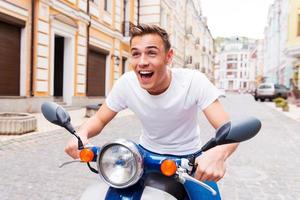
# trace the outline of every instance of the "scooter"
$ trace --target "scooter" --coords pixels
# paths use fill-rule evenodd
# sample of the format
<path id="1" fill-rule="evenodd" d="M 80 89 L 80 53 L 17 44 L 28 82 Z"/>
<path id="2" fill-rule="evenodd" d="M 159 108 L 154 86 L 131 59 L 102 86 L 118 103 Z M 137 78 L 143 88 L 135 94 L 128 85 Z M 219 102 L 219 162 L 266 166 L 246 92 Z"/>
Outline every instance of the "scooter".
<path id="1" fill-rule="evenodd" d="M 261 127 L 261 123 L 258 119 L 251 117 L 236 121 L 231 121 L 223 125 L 216 131 L 216 135 L 212 138 L 195 154 L 185 156 L 165 155 L 155 153 L 148 150 L 132 141 L 120 139 L 110 142 L 101 147 L 88 145 L 84 146 L 80 138 L 71 124 L 71 120 L 69 114 L 60 106 L 52 102 L 45 102 L 42 106 L 42 113 L 47 120 L 66 129 L 78 139 L 78 148 L 80 151 L 80 162 L 87 163 L 88 168 L 93 172 L 99 174 L 103 181 L 91 186 L 86 189 L 80 200 L 100 199 L 111 200 L 137 200 L 141 199 L 145 200 L 149 199 L 154 200 L 168 199 L 169 200 L 177 199 L 188 200 L 217 200 L 221 199 L 216 182 L 203 182 L 194 178 L 193 175 L 196 169 L 195 158 L 203 152 L 208 150 L 218 145 L 241 142 L 249 139 L 255 136 L 259 131 Z M 93 168 L 91 163 L 96 163 L 97 169 Z"/>

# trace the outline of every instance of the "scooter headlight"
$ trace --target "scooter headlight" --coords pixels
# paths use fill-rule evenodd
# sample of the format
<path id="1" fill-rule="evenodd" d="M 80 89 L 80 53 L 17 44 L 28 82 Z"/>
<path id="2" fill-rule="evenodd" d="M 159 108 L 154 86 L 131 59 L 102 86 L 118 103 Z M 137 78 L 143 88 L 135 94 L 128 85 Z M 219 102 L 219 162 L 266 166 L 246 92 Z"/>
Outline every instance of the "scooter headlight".
<path id="1" fill-rule="evenodd" d="M 117 141 L 107 144 L 102 148 L 97 161 L 99 173 L 105 182 L 111 186 L 117 188 L 124 188 L 132 185 L 136 183 L 141 177 L 143 173 L 143 162 L 142 157 L 136 146 L 133 142 L 125 140 L 115 140 Z"/>

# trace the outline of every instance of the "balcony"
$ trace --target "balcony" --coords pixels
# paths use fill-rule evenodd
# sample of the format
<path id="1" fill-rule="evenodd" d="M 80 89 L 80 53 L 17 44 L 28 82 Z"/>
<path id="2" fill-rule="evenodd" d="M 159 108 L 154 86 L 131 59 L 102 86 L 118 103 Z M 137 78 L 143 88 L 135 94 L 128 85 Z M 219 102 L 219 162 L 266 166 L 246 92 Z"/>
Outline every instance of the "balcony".
<path id="1" fill-rule="evenodd" d="M 227 62 L 234 61 L 238 61 L 238 59 L 236 58 L 227 58 L 226 62 L 227 60 Z"/>
<path id="2" fill-rule="evenodd" d="M 191 56 L 187 56 L 186 61 L 185 59 L 185 64 L 188 64 L 186 65 L 191 64 L 192 64 L 193 60 L 193 57 Z"/>
<path id="3" fill-rule="evenodd" d="M 193 64 L 192 66 L 193 61 L 193 57 L 191 56 L 187 56 L 184 63 L 184 68 L 194 68 Z"/>

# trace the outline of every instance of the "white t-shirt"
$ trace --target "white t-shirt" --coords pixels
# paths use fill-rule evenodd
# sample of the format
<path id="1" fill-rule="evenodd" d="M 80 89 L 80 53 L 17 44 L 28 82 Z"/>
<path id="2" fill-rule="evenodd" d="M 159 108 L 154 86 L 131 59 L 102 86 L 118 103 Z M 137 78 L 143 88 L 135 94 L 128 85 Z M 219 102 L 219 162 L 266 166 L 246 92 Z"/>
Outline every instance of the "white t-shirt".
<path id="1" fill-rule="evenodd" d="M 152 95 L 142 88 L 139 83 L 136 75 L 133 71 L 125 73 L 114 85 L 106 100 L 107 106 L 113 111 L 118 112 L 124 109 L 128 108 L 134 112 L 140 120 L 142 124 L 142 133 L 140 137 L 140 144 L 148 150 L 162 154 L 184 155 L 194 153 L 199 150 L 201 146 L 200 135 L 200 130 L 198 124 L 198 111 L 206 108 L 218 98 L 221 94 L 219 90 L 206 78 L 204 74 L 198 71 L 189 69 L 171 68 L 172 78 L 169 88 L 163 93 L 159 95 Z"/>

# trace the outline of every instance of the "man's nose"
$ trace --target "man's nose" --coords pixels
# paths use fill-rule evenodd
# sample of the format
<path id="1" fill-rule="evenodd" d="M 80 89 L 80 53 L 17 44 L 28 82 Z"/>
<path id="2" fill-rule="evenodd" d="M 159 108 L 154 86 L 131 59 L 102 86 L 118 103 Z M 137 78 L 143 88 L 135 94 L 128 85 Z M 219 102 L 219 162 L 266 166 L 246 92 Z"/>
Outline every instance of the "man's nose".
<path id="1" fill-rule="evenodd" d="M 147 58 L 145 54 L 142 54 L 139 60 L 138 64 L 140 67 L 145 66 L 147 66 L 149 63 Z"/>

